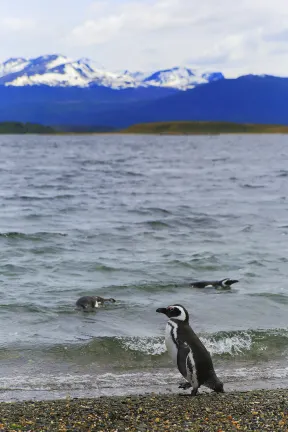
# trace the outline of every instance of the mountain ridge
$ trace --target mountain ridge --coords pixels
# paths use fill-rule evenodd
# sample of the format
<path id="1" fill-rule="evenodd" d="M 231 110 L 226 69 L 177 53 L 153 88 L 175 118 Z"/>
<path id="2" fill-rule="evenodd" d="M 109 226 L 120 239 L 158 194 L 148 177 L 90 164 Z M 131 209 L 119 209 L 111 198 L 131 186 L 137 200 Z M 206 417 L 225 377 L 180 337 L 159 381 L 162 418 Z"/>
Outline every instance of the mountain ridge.
<path id="1" fill-rule="evenodd" d="M 155 122 L 198 121 L 288 125 L 288 78 L 272 76 L 264 74 L 256 75 L 251 74 L 234 78 L 225 78 L 221 72 L 195 74 L 192 69 L 178 67 L 147 73 L 126 71 L 113 73 L 107 72 L 96 64 L 83 59 L 75 61 L 63 56 L 49 55 L 30 60 L 23 58 L 11 58 L 0 65 L 0 121 L 11 121 L 37 123 L 49 125 L 72 125 L 78 130 L 85 126 L 122 129 L 138 123 Z M 72 81 L 65 85 L 67 76 L 72 76 Z"/>
<path id="2" fill-rule="evenodd" d="M 102 86 L 114 89 L 120 89 L 144 87 L 161 87 L 174 88 L 180 90 L 184 90 L 191 89 L 198 85 L 203 84 L 219 79 L 224 79 L 224 75 L 220 72 L 198 72 L 186 67 L 175 67 L 168 69 L 159 70 L 149 73 L 135 72 L 131 72 L 127 70 L 123 72 L 111 72 L 89 59 L 85 58 L 74 60 L 59 54 L 51 54 L 28 59 L 29 58 L 11 58 L 0 64 L 0 85 L 9 86 L 38 86 L 45 85 L 53 87 L 78 87 L 83 88 L 93 86 Z"/>

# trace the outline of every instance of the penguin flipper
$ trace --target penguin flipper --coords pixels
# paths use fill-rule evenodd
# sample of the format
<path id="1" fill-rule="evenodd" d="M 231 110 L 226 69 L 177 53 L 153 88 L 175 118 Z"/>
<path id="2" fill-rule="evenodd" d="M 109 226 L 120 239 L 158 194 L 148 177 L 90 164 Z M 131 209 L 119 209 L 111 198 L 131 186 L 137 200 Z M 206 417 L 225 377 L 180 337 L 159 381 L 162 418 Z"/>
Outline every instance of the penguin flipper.
<path id="1" fill-rule="evenodd" d="M 177 363 L 178 369 L 182 376 L 186 379 L 187 379 L 187 357 L 190 351 L 190 349 L 186 342 L 179 341 L 178 344 Z"/>
<path id="2" fill-rule="evenodd" d="M 180 384 L 179 388 L 186 390 L 192 387 L 191 396 L 196 396 L 198 392 L 199 385 L 197 377 L 197 374 L 195 370 L 195 365 L 193 359 L 193 354 L 190 348 L 187 343 L 182 341 L 178 341 L 178 346 L 177 363 L 179 371 L 186 380 L 186 383 Z"/>

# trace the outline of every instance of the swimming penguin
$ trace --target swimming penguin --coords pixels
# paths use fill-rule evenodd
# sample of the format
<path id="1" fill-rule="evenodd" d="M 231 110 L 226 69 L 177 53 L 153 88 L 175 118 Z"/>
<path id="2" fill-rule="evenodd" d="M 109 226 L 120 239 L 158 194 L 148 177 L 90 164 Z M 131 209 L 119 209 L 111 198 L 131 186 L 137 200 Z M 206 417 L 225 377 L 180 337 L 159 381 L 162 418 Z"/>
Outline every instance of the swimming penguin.
<path id="1" fill-rule="evenodd" d="M 163 308 L 158 308 L 156 312 L 165 314 L 169 319 L 166 326 L 165 339 L 165 343 L 168 351 L 174 362 L 177 366 L 179 371 L 186 380 L 186 382 L 178 386 L 185 390 L 192 387 L 191 396 L 196 396 L 200 386 L 203 385 L 219 393 L 224 393 L 223 383 L 220 381 L 215 372 L 210 354 L 201 341 L 189 325 L 189 315 L 187 311 L 183 306 L 177 304 Z"/>
<path id="2" fill-rule="evenodd" d="M 112 298 L 106 299 L 99 296 L 84 296 L 80 298 L 79 298 L 76 303 L 77 308 L 81 308 L 84 310 L 97 308 L 101 305 L 108 302 L 114 303 L 117 301 L 116 300 Z"/>
<path id="3" fill-rule="evenodd" d="M 234 280 L 227 278 L 219 281 L 200 281 L 192 282 L 191 285 L 192 287 L 197 288 L 208 288 L 208 287 L 212 288 L 212 287 L 217 289 L 222 288 L 226 289 L 231 287 L 231 285 L 239 282 L 238 280 Z"/>

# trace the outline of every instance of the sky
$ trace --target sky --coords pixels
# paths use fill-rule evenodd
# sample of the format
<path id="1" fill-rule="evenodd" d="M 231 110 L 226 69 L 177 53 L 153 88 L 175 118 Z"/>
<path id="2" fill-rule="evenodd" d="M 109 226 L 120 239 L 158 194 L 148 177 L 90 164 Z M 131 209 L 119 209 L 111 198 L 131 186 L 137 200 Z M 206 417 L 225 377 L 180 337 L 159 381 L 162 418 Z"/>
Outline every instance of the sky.
<path id="1" fill-rule="evenodd" d="M 187 66 L 205 71 L 220 71 L 231 77 L 246 73 L 269 74 L 288 76 L 288 0 L 116 0 L 48 0 L 0 0 L 0 62 L 12 57 L 36 57 L 42 55 L 58 53 L 75 59 L 87 57 L 109 70 L 149 71 L 177 66 Z"/>

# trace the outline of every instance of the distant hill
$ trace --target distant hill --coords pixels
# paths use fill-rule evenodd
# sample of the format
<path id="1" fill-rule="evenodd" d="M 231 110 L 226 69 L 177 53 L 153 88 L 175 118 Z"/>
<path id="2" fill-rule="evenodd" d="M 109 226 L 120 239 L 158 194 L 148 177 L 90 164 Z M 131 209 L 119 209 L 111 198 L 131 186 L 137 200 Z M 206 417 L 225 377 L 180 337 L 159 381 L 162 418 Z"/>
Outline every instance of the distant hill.
<path id="1" fill-rule="evenodd" d="M 147 73 L 134 72 L 111 73 L 97 67 L 85 58 L 75 62 L 63 56 L 52 55 L 39 57 L 35 59 L 11 59 L 0 65 L 0 122 L 14 121 L 24 123 L 48 124 L 65 131 L 108 131 L 119 130 L 140 123 L 186 121 L 224 122 L 246 124 L 288 125 L 288 78 L 283 78 L 265 75 L 249 75 L 227 80 L 221 73 L 198 73 L 188 68 L 174 68 Z"/>
<path id="2" fill-rule="evenodd" d="M 53 127 L 30 123 L 10 122 L 4 122 L 0 123 L 0 134 L 55 134 L 59 135 L 66 134 L 85 134 L 110 133 L 133 134 L 149 134 L 172 135 L 194 135 L 231 134 L 235 133 L 239 134 L 246 133 L 288 133 L 288 126 L 276 125 L 250 124 L 245 124 L 226 122 L 204 122 L 177 121 L 173 122 L 158 122 L 137 124 L 124 129 L 119 130 L 103 126 L 72 126 Z"/>
<path id="3" fill-rule="evenodd" d="M 114 90 L 110 88 L 103 87 L 83 88 L 72 87 L 70 88 L 42 86 L 6 87 L 0 85 L 0 121 L 10 121 L 11 119 L 21 122 L 28 122 L 55 125 L 93 126 L 101 124 L 98 120 L 98 116 L 108 114 L 109 119 L 102 125 L 114 127 L 115 119 L 109 125 L 110 119 L 109 113 L 115 110 L 123 111 L 128 107 L 131 108 L 136 104 L 138 108 L 143 104 L 158 99 L 177 94 L 178 90 L 167 88 L 158 87 L 154 88 L 131 88 L 120 90 Z"/>
<path id="4" fill-rule="evenodd" d="M 0 134 L 51 134 L 56 133 L 54 129 L 48 126 L 44 126 L 42 125 L 29 123 L 11 122 L 3 122 L 1 123 L 0 124 Z"/>
<path id="5" fill-rule="evenodd" d="M 97 115 L 99 124 L 112 124 L 116 127 L 126 127 L 139 123 L 175 121 L 209 121 L 257 124 L 265 124 L 288 125 L 288 78 L 251 76 L 246 76 L 236 79 L 226 79 L 209 83 L 184 92 L 179 92 L 174 95 L 132 106 L 126 106 L 126 110 L 114 110 Z"/>
<path id="6" fill-rule="evenodd" d="M 122 130 L 121 133 L 134 134 L 153 134 L 178 135 L 227 134 L 238 133 L 236 134 L 249 133 L 288 133 L 288 126 L 270 125 L 243 124 L 224 122 L 190 122 L 173 122 L 145 123 L 134 125 Z"/>
<path id="7" fill-rule="evenodd" d="M 86 125 L 79 125 L 81 126 L 73 125 L 68 125 L 60 126 L 58 125 L 54 127 L 54 129 L 57 134 L 91 134 L 100 133 L 98 134 L 106 133 L 110 133 L 117 132 L 117 129 L 111 127 L 98 125 L 90 125 L 92 126 Z"/>

